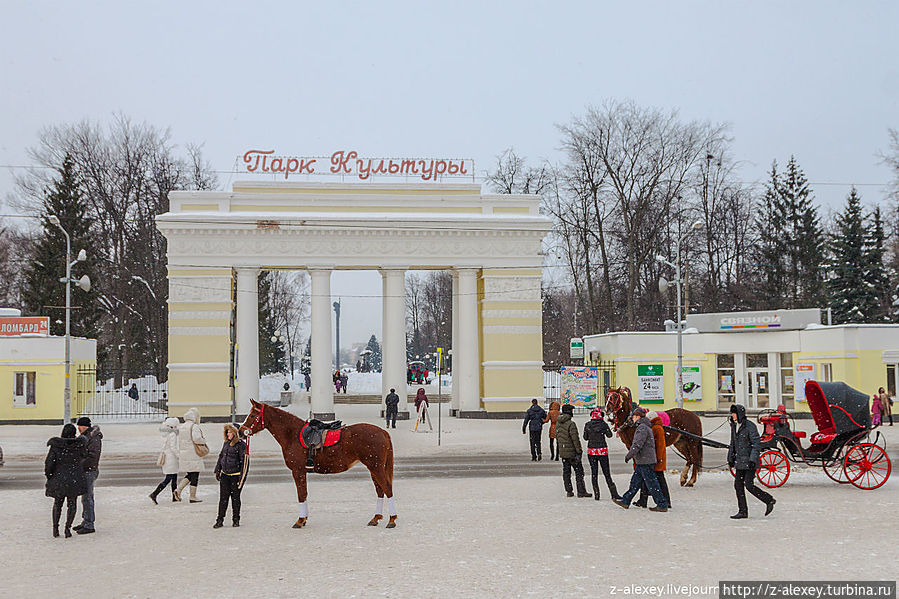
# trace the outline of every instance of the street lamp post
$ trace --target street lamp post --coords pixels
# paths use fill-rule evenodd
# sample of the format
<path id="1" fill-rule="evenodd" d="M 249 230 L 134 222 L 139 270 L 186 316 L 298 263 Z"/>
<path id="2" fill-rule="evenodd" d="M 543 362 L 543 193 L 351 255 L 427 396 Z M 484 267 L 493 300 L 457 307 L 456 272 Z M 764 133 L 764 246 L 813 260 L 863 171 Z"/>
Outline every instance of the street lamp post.
<path id="1" fill-rule="evenodd" d="M 271 338 L 272 343 L 278 344 L 279 343 L 284 346 L 286 339 L 285 335 L 284 335 L 283 331 L 277 330 Z M 292 371 L 291 376 L 292 378 Z"/>
<path id="2" fill-rule="evenodd" d="M 702 221 L 696 221 L 686 233 L 678 238 L 676 249 L 675 263 L 672 263 L 660 255 L 656 255 L 656 261 L 675 268 L 675 279 L 677 298 L 677 362 L 676 385 L 676 400 L 678 408 L 683 408 L 683 380 L 682 375 L 683 363 L 682 334 L 683 330 L 682 303 L 682 290 L 683 280 L 681 274 L 681 248 L 683 240 L 690 234 L 703 226 Z M 665 292 L 671 283 L 663 278 L 659 278 L 659 292 Z"/>
<path id="3" fill-rule="evenodd" d="M 65 370 L 64 393 L 64 423 L 71 422 L 71 396 L 70 373 L 71 360 L 70 351 L 70 340 L 71 284 L 71 267 L 80 262 L 86 260 L 87 255 L 84 249 L 80 250 L 75 260 L 70 262 L 71 245 L 69 233 L 62 227 L 59 217 L 51 214 L 48 218 L 49 222 L 60 229 L 66 238 L 66 276 L 58 280 L 66 285 L 66 309 L 65 330 Z M 90 291 L 90 278 L 85 275 L 76 282 L 77 286 L 85 291 Z"/>

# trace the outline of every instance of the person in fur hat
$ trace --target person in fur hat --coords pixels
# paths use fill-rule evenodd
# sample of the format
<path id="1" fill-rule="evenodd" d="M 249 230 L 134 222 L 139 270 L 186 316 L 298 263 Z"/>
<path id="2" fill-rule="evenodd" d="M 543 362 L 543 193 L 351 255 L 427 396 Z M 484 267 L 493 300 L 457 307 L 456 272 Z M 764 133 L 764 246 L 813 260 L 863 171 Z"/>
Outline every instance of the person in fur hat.
<path id="1" fill-rule="evenodd" d="M 203 458 L 196 453 L 195 444 L 205 444 L 205 437 L 200 426 L 200 418 L 198 409 L 194 407 L 187 410 L 183 417 L 185 421 L 180 424 L 178 436 L 179 470 L 187 473 L 176 490 L 176 500 L 181 501 L 181 493 L 186 485 L 190 484 L 190 503 L 198 503 L 202 501 L 196 497 L 198 486 L 199 475 L 204 469 Z"/>
<path id="2" fill-rule="evenodd" d="M 179 461 L 178 440 L 179 420 L 173 416 L 165 419 L 160 427 L 160 431 L 164 438 L 158 461 L 165 478 L 149 496 L 155 505 L 157 502 L 157 497 L 167 485 L 171 485 L 172 495 L 172 501 L 178 501 L 176 492 L 177 478 L 179 471 Z"/>
<path id="3" fill-rule="evenodd" d="M 243 472 L 246 443 L 241 439 L 237 427 L 227 423 L 224 427 L 224 442 L 215 467 L 215 475 L 220 484 L 220 495 L 217 518 L 213 528 L 222 528 L 230 497 L 232 509 L 232 527 L 239 527 L 241 502 L 240 497 L 240 480 Z"/>
<path id="4" fill-rule="evenodd" d="M 77 510 L 77 497 L 87 491 L 87 479 L 82 464 L 87 454 L 87 441 L 85 437 L 76 435 L 76 427 L 70 423 L 64 426 L 60 437 L 53 437 L 47 443 L 49 449 L 45 462 L 46 496 L 54 498 L 52 515 L 53 519 L 53 537 L 59 537 L 59 524 L 63 503 L 67 501 L 67 514 L 65 526 L 65 538 L 72 537 L 71 529 Z"/>

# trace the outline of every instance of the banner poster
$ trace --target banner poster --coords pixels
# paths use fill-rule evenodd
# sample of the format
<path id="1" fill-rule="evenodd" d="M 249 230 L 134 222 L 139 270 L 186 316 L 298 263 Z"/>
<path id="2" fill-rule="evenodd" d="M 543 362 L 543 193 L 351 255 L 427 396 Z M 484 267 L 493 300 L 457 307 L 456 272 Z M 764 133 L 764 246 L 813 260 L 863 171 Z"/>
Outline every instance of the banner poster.
<path id="1" fill-rule="evenodd" d="M 597 367 L 569 366 L 562 366 L 561 371 L 561 396 L 560 400 L 562 405 L 568 404 L 578 407 L 587 407 L 591 408 L 596 406 L 598 371 Z"/>
<path id="2" fill-rule="evenodd" d="M 700 365 L 684 365 L 682 372 L 683 395 L 684 401 L 702 401 L 702 390 L 701 386 L 702 378 Z"/>
<path id="3" fill-rule="evenodd" d="M 816 368 L 815 364 L 796 364 L 795 369 L 794 388 L 795 400 L 804 402 L 807 401 L 805 395 L 805 386 L 808 381 L 816 379 Z"/>
<path id="4" fill-rule="evenodd" d="M 651 403 L 664 403 L 664 378 L 663 365 L 656 364 L 654 365 L 638 365 L 638 404 Z"/>

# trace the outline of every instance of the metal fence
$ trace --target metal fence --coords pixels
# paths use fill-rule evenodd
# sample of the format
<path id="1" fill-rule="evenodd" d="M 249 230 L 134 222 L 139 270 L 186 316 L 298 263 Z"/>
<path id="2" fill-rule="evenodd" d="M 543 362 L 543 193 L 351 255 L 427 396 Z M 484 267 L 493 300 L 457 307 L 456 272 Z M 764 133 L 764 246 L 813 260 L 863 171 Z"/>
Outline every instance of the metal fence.
<path id="1" fill-rule="evenodd" d="M 616 387 L 615 366 L 614 362 L 597 362 L 589 365 L 597 368 L 597 395 L 599 403 L 603 403 L 609 389 Z M 559 401 L 562 396 L 562 382 L 561 369 L 544 370 L 543 375 L 544 398 L 546 405 L 553 401 Z M 587 412 L 590 408 L 579 408 L 575 407 L 575 413 Z"/>
<path id="2" fill-rule="evenodd" d="M 167 415 L 167 382 L 159 383 L 153 375 L 130 379 L 117 372 L 103 372 L 98 381 L 98 374 L 95 368 L 79 368 L 75 373 L 75 380 L 73 385 L 72 410 L 73 415 L 90 417 L 95 422 L 121 422 L 162 421 Z M 120 385 L 116 385 L 116 381 L 123 381 Z"/>

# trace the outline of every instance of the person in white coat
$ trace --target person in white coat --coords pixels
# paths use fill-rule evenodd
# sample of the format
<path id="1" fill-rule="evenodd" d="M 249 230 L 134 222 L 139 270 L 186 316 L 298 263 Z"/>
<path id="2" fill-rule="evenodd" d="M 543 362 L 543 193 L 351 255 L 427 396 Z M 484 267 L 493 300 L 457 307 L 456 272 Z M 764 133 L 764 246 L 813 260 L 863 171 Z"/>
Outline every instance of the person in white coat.
<path id="1" fill-rule="evenodd" d="M 203 459 L 197 452 L 197 446 L 203 447 L 208 454 L 208 448 L 202 431 L 200 427 L 200 418 L 198 408 L 190 408 L 183 416 L 184 422 L 180 424 L 178 437 L 179 459 L 179 468 L 181 472 L 186 472 L 186 476 L 180 483 L 176 491 L 176 496 L 180 501 L 181 493 L 186 485 L 190 484 L 190 503 L 197 503 L 203 501 L 196 497 L 199 475 L 204 469 Z"/>
<path id="2" fill-rule="evenodd" d="M 165 419 L 160 428 L 164 440 L 157 463 L 161 466 L 165 478 L 149 496 L 153 502 L 157 505 L 157 496 L 164 490 L 166 486 L 171 485 L 172 495 L 172 501 L 178 501 L 176 485 L 179 468 L 178 434 L 180 423 L 178 418 L 170 417 Z"/>

